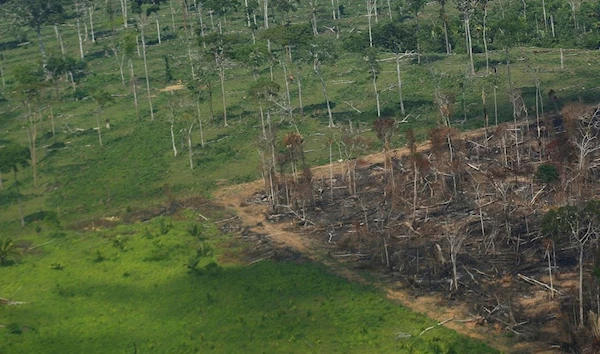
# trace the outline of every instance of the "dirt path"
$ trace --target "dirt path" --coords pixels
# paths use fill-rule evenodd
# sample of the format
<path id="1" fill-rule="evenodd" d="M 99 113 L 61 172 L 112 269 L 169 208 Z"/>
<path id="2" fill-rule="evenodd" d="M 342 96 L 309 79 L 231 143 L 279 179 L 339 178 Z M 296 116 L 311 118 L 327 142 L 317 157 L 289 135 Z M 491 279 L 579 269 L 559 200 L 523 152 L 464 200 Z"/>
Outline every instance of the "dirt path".
<path id="1" fill-rule="evenodd" d="M 214 194 L 215 202 L 235 212 L 240 218 L 245 226 L 249 227 L 255 232 L 269 235 L 275 245 L 281 247 L 289 247 L 301 253 L 309 259 L 326 265 L 335 273 L 350 280 L 374 285 L 384 290 L 389 298 L 398 302 L 416 312 L 422 313 L 439 322 L 455 319 L 443 325 L 469 337 L 481 340 L 506 353 L 517 351 L 542 354 L 560 353 L 559 351 L 543 350 L 535 349 L 544 347 L 542 343 L 514 343 L 502 334 L 504 329 L 477 326 L 474 315 L 469 313 L 468 305 L 462 303 L 450 302 L 438 294 L 427 296 L 415 296 L 408 290 L 397 290 L 390 287 L 403 287 L 403 284 L 375 283 L 365 280 L 362 276 L 326 257 L 321 247 L 304 234 L 288 231 L 290 225 L 283 223 L 273 223 L 266 220 L 267 208 L 264 204 L 247 203 L 257 193 L 261 193 L 264 186 L 262 180 L 222 188 Z M 331 166 L 327 165 L 312 168 L 314 178 L 329 178 L 331 169 L 334 175 L 341 173 L 344 167 L 344 163 L 336 163 Z M 375 153 L 360 158 L 368 164 L 383 163 L 383 153 Z M 468 138 L 484 134 L 484 130 L 480 129 L 461 134 L 461 138 Z M 393 149 L 394 156 L 401 156 L 409 152 L 408 148 Z M 427 151 L 431 146 L 427 142 L 418 146 L 418 151 Z"/>

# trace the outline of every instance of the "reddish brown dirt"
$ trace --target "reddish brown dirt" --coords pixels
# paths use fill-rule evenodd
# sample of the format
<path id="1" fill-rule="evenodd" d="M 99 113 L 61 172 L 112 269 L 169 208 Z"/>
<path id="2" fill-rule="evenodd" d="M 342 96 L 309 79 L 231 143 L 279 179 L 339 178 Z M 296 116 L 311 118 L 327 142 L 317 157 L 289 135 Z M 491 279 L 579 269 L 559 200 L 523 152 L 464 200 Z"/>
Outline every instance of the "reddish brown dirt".
<path id="1" fill-rule="evenodd" d="M 545 354 L 560 353 L 560 350 L 542 349 L 549 347 L 541 343 L 531 342 L 516 343 L 502 334 L 504 328 L 479 326 L 476 321 L 481 318 L 470 313 L 466 303 L 450 302 L 438 294 L 415 296 L 411 290 L 399 290 L 395 288 L 406 288 L 406 284 L 373 282 L 366 280 L 356 272 L 341 265 L 327 256 L 323 248 L 304 234 L 290 231 L 293 225 L 289 225 L 284 222 L 280 223 L 273 223 L 267 220 L 267 208 L 265 204 L 249 202 L 257 193 L 261 193 L 264 184 L 261 180 L 242 184 L 224 187 L 215 193 L 215 202 L 237 214 L 244 225 L 254 232 L 269 235 L 273 243 L 279 247 L 289 247 L 301 253 L 306 257 L 314 261 L 322 263 L 328 266 L 336 273 L 350 280 L 364 283 L 368 282 L 383 289 L 389 298 L 398 302 L 416 312 L 422 313 L 439 322 L 451 319 L 455 319 L 443 325 L 462 334 L 485 342 L 506 353 L 521 352 Z M 330 177 L 330 167 L 334 175 L 340 173 L 344 167 L 341 163 L 336 163 L 331 166 L 327 165 L 312 168 L 314 179 Z M 362 157 L 361 160 L 369 164 L 383 163 L 383 153 L 377 153 Z M 463 134 L 462 137 L 468 139 L 475 136 L 483 135 L 483 129 Z M 399 156 L 408 153 L 408 148 L 394 149 L 394 155 Z M 424 151 L 430 148 L 430 143 L 424 143 L 418 147 L 418 151 Z M 543 303 L 547 300 L 540 294 L 530 301 L 539 300 Z"/>

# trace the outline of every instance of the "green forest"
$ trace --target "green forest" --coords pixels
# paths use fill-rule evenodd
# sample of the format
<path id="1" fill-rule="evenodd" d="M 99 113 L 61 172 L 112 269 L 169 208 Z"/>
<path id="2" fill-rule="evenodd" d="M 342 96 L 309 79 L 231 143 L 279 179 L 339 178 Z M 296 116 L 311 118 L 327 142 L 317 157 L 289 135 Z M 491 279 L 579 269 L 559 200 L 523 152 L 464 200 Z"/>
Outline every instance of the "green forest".
<path id="1" fill-rule="evenodd" d="M 130 353 L 273 352 L 507 353 L 526 341 L 550 350 L 581 352 L 600 343 L 597 300 L 600 263 L 595 195 L 600 46 L 600 0 L 513 0 L 0 0 L 0 353 L 126 352 Z M 474 157 L 473 146 L 490 160 L 500 155 L 504 174 L 493 172 L 494 199 L 520 206 L 501 209 L 508 215 L 497 233 L 505 233 L 518 262 L 528 257 L 520 238 L 549 254 L 540 265 L 549 268 L 550 295 L 558 294 L 552 273 L 572 274 L 580 286 L 561 307 L 572 326 L 553 339 L 529 333 L 513 315 L 493 319 L 501 305 L 481 308 L 484 323 L 500 323 L 499 337 L 492 326 L 472 328 L 454 319 L 453 329 L 388 297 L 381 279 L 415 282 L 434 247 L 448 253 L 441 273 L 450 278 L 448 301 L 469 302 L 459 288 L 459 272 L 477 282 L 455 239 L 421 245 L 428 255 L 417 254 L 415 267 L 388 254 L 400 231 L 382 223 L 377 210 L 398 214 L 412 238 L 428 234 L 429 205 L 449 205 L 461 199 L 475 199 L 485 245 L 484 186 L 473 174 L 492 168 Z M 282 216 L 327 235 L 309 255 L 268 241 L 255 229 Z M 266 220 L 249 226 L 218 192 L 253 183 Z M 346 198 L 357 201 L 356 220 L 341 221 L 356 234 L 379 232 L 371 241 L 332 242 L 338 216 L 327 213 L 350 210 Z M 356 171 L 366 155 L 384 152 L 380 162 L 369 167 L 382 173 L 363 177 L 384 186 L 380 194 L 368 194 L 376 187 L 358 179 Z M 370 263 L 368 268 L 337 260 L 347 254 Z M 532 193 L 526 197 L 506 197 L 521 186 Z M 477 192 L 459 192 L 470 180 L 477 182 Z M 446 191 L 449 202 L 424 195 Z M 407 147 L 406 157 L 392 157 L 390 151 Z M 428 140 L 432 148 L 425 153 L 416 148 Z M 364 281 L 352 281 L 345 271 L 358 274 Z M 497 187 L 514 176 L 514 186 Z M 310 172 L 319 166 L 329 166 L 325 173 Z M 392 273 L 380 277 L 381 267 Z"/>

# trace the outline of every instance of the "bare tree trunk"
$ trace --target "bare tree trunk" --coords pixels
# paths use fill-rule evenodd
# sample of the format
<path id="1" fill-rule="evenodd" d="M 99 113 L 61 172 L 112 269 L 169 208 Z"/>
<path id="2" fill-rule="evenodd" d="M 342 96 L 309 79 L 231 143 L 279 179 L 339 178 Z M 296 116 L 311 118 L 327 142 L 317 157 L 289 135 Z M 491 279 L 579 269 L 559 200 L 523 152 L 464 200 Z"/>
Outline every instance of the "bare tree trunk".
<path id="1" fill-rule="evenodd" d="M 265 29 L 267 29 L 269 28 L 269 24 L 268 7 L 268 0 L 263 0 L 264 4 L 264 10 L 263 8 L 264 16 L 264 25 Z"/>
<path id="2" fill-rule="evenodd" d="M 417 203 L 418 199 L 417 188 L 418 173 L 417 164 L 415 160 L 413 163 L 414 174 L 413 181 L 413 221 L 417 220 L 416 219 Z"/>
<path id="3" fill-rule="evenodd" d="M 585 246 L 583 245 L 579 245 L 579 301 L 579 327 L 583 327 L 584 325 L 584 314 L 583 293 L 583 259 Z"/>
<path id="4" fill-rule="evenodd" d="M 61 53 L 64 59 L 65 54 L 65 50 L 64 45 L 62 40 L 62 36 L 61 36 L 57 25 L 54 25 L 55 35 L 56 33 L 57 41 L 59 42 L 61 50 Z"/>
<path id="5" fill-rule="evenodd" d="M 371 19 L 372 11 L 372 0 L 367 0 L 367 12 L 368 24 L 369 42 L 369 46 L 372 47 L 373 47 L 372 27 Z"/>
<path id="6" fill-rule="evenodd" d="M 225 84 L 224 86 L 225 78 L 225 70 L 222 63 L 219 66 L 219 75 L 221 86 L 222 97 L 223 109 L 223 114 L 224 126 L 228 126 L 227 121 L 227 112 L 226 99 Z"/>
<path id="7" fill-rule="evenodd" d="M 124 74 L 124 68 L 123 70 L 125 54 L 124 53 L 119 61 L 118 53 L 116 48 L 113 48 L 113 52 L 116 60 L 119 67 L 122 84 L 124 87 L 126 86 Z"/>
<path id="8" fill-rule="evenodd" d="M 329 162 L 330 182 L 330 202 L 333 203 L 333 164 L 332 151 L 332 147 L 333 141 L 330 141 L 329 144 L 329 156 L 330 164 Z"/>
<path id="9" fill-rule="evenodd" d="M 144 33 L 144 26 L 143 23 L 141 27 L 140 25 L 141 31 L 142 51 L 143 55 L 144 67 L 146 79 L 147 93 L 151 116 L 151 120 L 154 120 L 154 114 L 152 104 L 151 93 L 150 88 L 148 71 L 146 53 L 146 49 Z"/>
<path id="10" fill-rule="evenodd" d="M 19 207 L 19 213 L 20 217 L 21 225 L 23 228 L 25 226 L 24 215 L 23 207 L 21 197 L 19 186 L 19 183 L 17 177 L 17 169 L 13 168 L 14 177 L 15 181 L 15 186 L 17 194 L 18 203 Z"/>
<path id="11" fill-rule="evenodd" d="M 131 77 L 130 78 L 130 82 L 132 86 L 132 88 L 134 99 L 135 108 L 136 112 L 136 117 L 139 121 L 140 116 L 139 115 L 139 109 L 137 95 L 137 91 L 136 78 L 135 80 L 133 65 L 131 60 L 129 60 L 130 73 Z"/>
<path id="12" fill-rule="evenodd" d="M 91 39 L 92 43 L 94 43 L 96 42 L 95 37 L 95 33 L 94 29 L 93 20 L 94 7 L 92 6 L 88 8 L 88 10 L 90 23 Z"/>
<path id="13" fill-rule="evenodd" d="M 199 127 L 201 140 L 201 146 L 204 147 L 205 145 L 203 133 L 203 129 L 201 117 L 200 112 L 200 106 L 198 100 L 196 103 L 197 111 L 198 118 L 197 116 L 197 118 L 199 123 Z"/>
<path id="14" fill-rule="evenodd" d="M 544 21 L 545 30 L 547 33 L 548 29 L 548 23 L 546 9 L 545 4 L 545 0 L 542 0 L 542 6 Z"/>
<path id="15" fill-rule="evenodd" d="M 403 98 L 402 87 L 402 83 L 400 67 L 400 56 L 398 52 L 396 55 L 396 67 L 397 71 L 398 87 L 399 98 L 401 114 L 404 116 L 406 116 Z"/>
<path id="16" fill-rule="evenodd" d="M 321 83 L 323 95 L 326 100 L 327 110 L 328 108 L 329 125 L 328 123 L 329 128 L 331 128 L 335 126 L 333 119 L 330 103 L 327 92 L 325 82 L 320 72 L 320 70 L 316 69 L 315 72 L 319 78 Z"/>
<path id="17" fill-rule="evenodd" d="M 331 0 L 332 10 L 332 19 L 335 20 L 336 20 L 336 10 L 335 3 L 334 1 L 336 0 Z"/>
<path id="18" fill-rule="evenodd" d="M 377 85 L 377 77 L 376 73 L 373 73 L 372 81 L 376 98 L 377 114 L 378 117 L 382 116 L 381 115 L 380 103 L 380 99 L 378 90 Z"/>
<path id="19" fill-rule="evenodd" d="M 316 17 L 317 11 L 317 5 L 316 0 L 310 0 L 309 3 L 311 7 L 311 23 L 313 31 L 313 34 L 316 38 L 318 35 L 317 16 Z"/>
<path id="20" fill-rule="evenodd" d="M 161 40 L 161 32 L 159 23 L 159 19 L 157 17 L 156 21 L 157 35 L 158 39 L 158 43 L 160 44 L 162 43 Z"/>
<path id="21" fill-rule="evenodd" d="M 54 140 L 55 138 L 55 126 L 54 121 L 53 108 L 51 105 L 50 110 L 50 116 L 51 124 L 52 136 Z"/>
<path id="22" fill-rule="evenodd" d="M 470 20 L 468 16 L 469 15 L 466 15 L 464 20 L 465 32 L 467 49 L 470 61 L 471 75 L 475 75 L 474 62 L 473 55 L 472 40 L 470 32 Z"/>
<path id="23" fill-rule="evenodd" d="M 99 118 L 99 112 L 98 112 L 94 115 L 96 116 L 97 128 L 99 142 L 99 146 L 102 147 L 103 145 L 102 141 L 101 128 Z"/>
<path id="24" fill-rule="evenodd" d="M 487 43 L 487 2 L 484 2 L 484 8 L 483 29 L 483 42 L 486 61 L 486 75 L 490 74 L 489 73 L 489 55 Z"/>
<path id="25" fill-rule="evenodd" d="M 498 111 L 497 92 L 497 88 L 495 84 L 493 88 L 494 102 L 494 106 L 495 122 L 496 127 L 498 124 Z"/>
<path id="26" fill-rule="evenodd" d="M 172 148 L 174 157 L 177 157 L 178 152 L 177 150 L 174 133 L 174 122 L 175 120 L 174 113 L 172 110 L 171 114 L 170 125 L 170 132 L 172 144 Z"/>
<path id="27" fill-rule="evenodd" d="M 78 17 L 77 22 L 77 29 L 79 44 L 80 54 L 80 58 L 83 59 L 84 59 L 84 53 L 83 49 L 82 38 L 80 28 L 80 21 Z"/>
<path id="28" fill-rule="evenodd" d="M 128 27 L 128 23 L 127 0 L 121 0 L 121 6 L 123 18 L 124 28 L 126 28 Z"/>
<path id="29" fill-rule="evenodd" d="M 192 170 L 194 169 L 192 155 L 193 157 L 192 141 L 192 137 L 191 139 L 192 134 L 192 130 L 194 123 L 192 122 L 189 128 L 187 136 L 188 144 L 188 149 L 189 161 L 190 169 Z"/>
<path id="30" fill-rule="evenodd" d="M 284 60 L 280 60 L 280 64 L 281 64 L 283 70 L 285 83 L 286 91 L 286 95 L 289 114 L 291 120 L 293 123 L 293 115 L 291 103 L 291 99 L 289 83 L 287 69 L 285 65 L 285 61 Z"/>
<path id="31" fill-rule="evenodd" d="M 387 0 L 388 10 L 389 18 L 391 22 L 393 19 L 392 13 L 391 0 Z"/>
<path id="32" fill-rule="evenodd" d="M 301 73 L 299 69 L 298 72 L 297 82 L 298 88 L 298 93 L 300 113 L 301 117 L 304 117 L 303 103 L 302 98 L 302 90 L 301 77 Z"/>

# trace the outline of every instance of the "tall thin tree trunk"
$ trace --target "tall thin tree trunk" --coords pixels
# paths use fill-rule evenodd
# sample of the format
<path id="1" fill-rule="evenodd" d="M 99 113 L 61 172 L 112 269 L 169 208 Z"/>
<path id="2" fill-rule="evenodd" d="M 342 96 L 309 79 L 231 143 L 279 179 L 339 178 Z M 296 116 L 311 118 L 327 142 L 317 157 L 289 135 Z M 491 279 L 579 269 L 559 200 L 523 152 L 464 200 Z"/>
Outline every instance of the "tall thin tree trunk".
<path id="1" fill-rule="evenodd" d="M 398 87 L 399 98 L 401 113 L 404 116 L 406 116 L 403 98 L 402 85 L 401 73 L 400 68 L 400 55 L 398 52 L 396 55 L 396 67 L 397 71 Z"/>
<path id="2" fill-rule="evenodd" d="M 226 97 L 225 84 L 224 86 L 225 80 L 225 70 L 222 62 L 219 66 L 219 75 L 221 86 L 222 99 L 223 107 L 223 116 L 224 126 L 228 126 L 227 119 L 227 110 Z"/>
<path id="3" fill-rule="evenodd" d="M 133 65 L 131 59 L 129 59 L 130 75 L 131 75 L 130 80 L 132 87 L 133 94 L 134 98 L 134 102 L 136 113 L 136 117 L 139 121 L 140 116 L 139 115 L 139 109 L 137 95 L 137 91 L 136 78 L 135 80 Z"/>
<path id="4" fill-rule="evenodd" d="M 298 93 L 300 113 L 301 117 L 304 117 L 303 103 L 302 98 L 302 90 L 301 77 L 301 73 L 299 69 L 298 72 L 297 82 L 298 88 Z"/>
<path id="5" fill-rule="evenodd" d="M 161 38 L 161 32 L 159 23 L 159 19 L 157 17 L 156 21 L 157 35 L 158 39 L 158 43 L 160 44 L 162 43 Z"/>
<path id="6" fill-rule="evenodd" d="M 90 23 L 91 39 L 92 43 L 94 43 L 96 42 L 95 37 L 95 33 L 94 29 L 93 20 L 94 7 L 93 6 L 88 8 L 89 17 Z"/>
<path id="7" fill-rule="evenodd" d="M 321 83 L 323 95 L 326 100 L 327 110 L 328 108 L 329 125 L 328 123 L 329 128 L 331 128 L 335 126 L 333 119 L 330 103 L 327 92 L 325 82 L 320 72 L 320 70 L 316 69 L 315 72 L 319 78 Z"/>
<path id="8" fill-rule="evenodd" d="M 581 329 L 584 325 L 584 314 L 583 291 L 583 267 L 584 245 L 579 245 L 579 301 L 579 326 Z"/>
<path id="9" fill-rule="evenodd" d="M 269 27 L 269 23 L 268 6 L 268 0 L 263 0 L 264 4 L 263 12 L 264 14 L 264 25 L 265 29 L 268 29 Z"/>
<path id="10" fill-rule="evenodd" d="M 79 44 L 80 53 L 80 57 L 83 61 L 84 57 L 83 44 L 80 27 L 80 21 L 78 17 L 77 22 L 77 29 Z"/>
<path id="11" fill-rule="evenodd" d="M 198 115 L 197 118 L 199 123 L 199 127 L 201 142 L 201 146 L 203 147 L 205 146 L 203 133 L 203 129 L 200 111 L 200 106 L 198 101 L 196 102 L 197 114 Z"/>
<path id="12" fill-rule="evenodd" d="M 545 4 L 545 0 L 542 0 L 542 6 L 544 21 L 545 30 L 547 33 L 548 29 L 548 22 L 546 10 Z"/>
<path id="13" fill-rule="evenodd" d="M 54 140 L 55 138 L 56 133 L 55 131 L 55 127 L 53 111 L 53 107 L 51 105 L 50 110 L 50 114 L 51 126 L 52 136 Z"/>
<path id="14" fill-rule="evenodd" d="M 128 16 L 127 1 L 129 0 L 121 0 L 121 7 L 122 11 L 124 28 L 127 28 L 128 26 Z"/>
<path id="15" fill-rule="evenodd" d="M 16 188 L 19 210 L 21 225 L 23 227 L 25 226 L 24 215 L 22 201 L 20 192 L 19 183 L 17 177 L 17 169 L 13 168 L 14 177 L 15 181 L 15 188 Z"/>
<path id="16" fill-rule="evenodd" d="M 465 17 L 464 24 L 465 28 L 465 32 L 467 49 L 470 61 L 471 76 L 475 74 L 474 63 L 473 55 L 472 40 L 470 32 L 470 19 L 467 17 Z"/>
<path id="17" fill-rule="evenodd" d="M 175 116 L 171 117 L 170 126 L 170 132 L 172 144 L 172 148 L 174 157 L 176 157 L 178 153 L 175 140 L 174 131 L 174 117 Z"/>
<path id="18" fill-rule="evenodd" d="M 377 76 L 374 72 L 373 74 L 372 81 L 374 89 L 376 99 L 377 115 L 379 118 L 381 115 L 380 101 L 379 92 L 377 86 Z"/>
<path id="19" fill-rule="evenodd" d="M 151 117 L 151 120 L 154 120 L 154 115 L 151 96 L 148 71 L 146 53 L 146 49 L 144 33 L 144 27 L 142 24 L 141 29 L 141 34 L 142 48 L 144 67 L 146 79 L 147 92 L 147 96 L 149 104 Z"/>
<path id="20" fill-rule="evenodd" d="M 367 0 L 367 10 L 368 24 L 369 42 L 369 46 L 372 47 L 373 47 L 372 27 L 371 19 L 372 11 L 372 5 L 371 1 L 373 0 Z"/>
<path id="21" fill-rule="evenodd" d="M 289 115 L 292 122 L 293 122 L 293 115 L 291 103 L 291 99 L 289 83 L 288 75 L 286 66 L 285 65 L 285 60 L 280 60 L 281 65 L 283 70 L 285 83 L 286 90 L 287 106 L 288 104 Z"/>
<path id="22" fill-rule="evenodd" d="M 65 54 L 65 50 L 64 45 L 62 40 L 62 36 L 61 36 L 57 25 L 54 25 L 54 28 L 57 40 L 59 42 L 61 50 L 61 53 L 64 59 Z"/>
<path id="23" fill-rule="evenodd" d="M 334 1 L 336 0 L 331 0 L 332 10 L 332 19 L 335 20 L 336 20 L 336 10 L 335 3 Z"/>
<path id="24" fill-rule="evenodd" d="M 486 61 L 486 75 L 490 74 L 489 73 L 489 55 L 487 43 L 487 2 L 485 2 L 484 4 L 484 8 L 483 29 L 483 42 Z"/>
<path id="25" fill-rule="evenodd" d="M 193 157 L 192 141 L 191 134 L 192 136 L 193 121 L 188 131 L 187 137 L 188 139 L 188 150 L 190 169 L 192 170 L 194 169 L 192 155 Z"/>
<path id="26" fill-rule="evenodd" d="M 95 114 L 96 118 L 97 126 L 98 136 L 99 142 L 99 146 L 102 147 L 103 145 L 102 141 L 101 128 L 99 118 L 99 112 Z"/>

